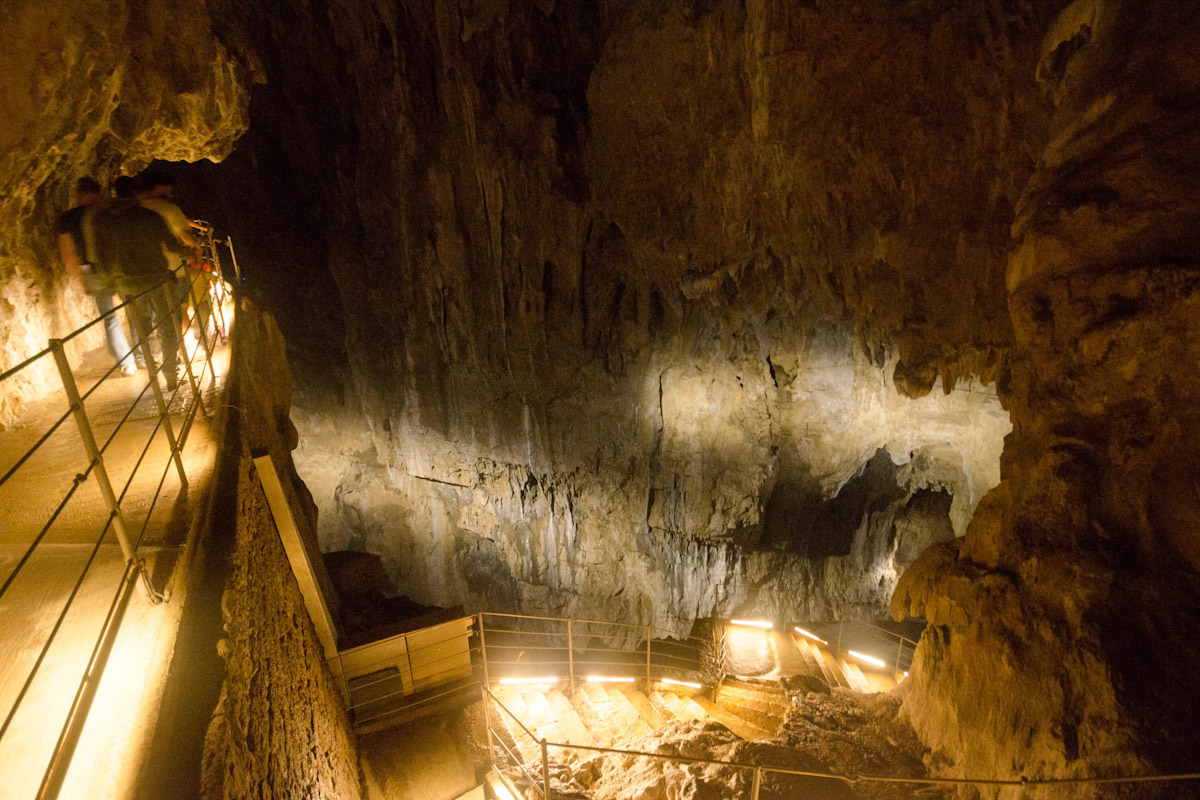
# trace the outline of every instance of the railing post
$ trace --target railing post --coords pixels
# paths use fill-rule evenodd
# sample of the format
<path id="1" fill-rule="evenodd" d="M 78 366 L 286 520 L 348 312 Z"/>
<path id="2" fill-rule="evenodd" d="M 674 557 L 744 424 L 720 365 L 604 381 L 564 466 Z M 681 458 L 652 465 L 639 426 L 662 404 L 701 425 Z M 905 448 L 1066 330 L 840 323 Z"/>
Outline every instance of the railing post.
<path id="1" fill-rule="evenodd" d="M 136 305 L 140 301 L 128 296 L 130 312 L 127 316 L 138 338 L 149 375 L 151 388 L 155 399 L 182 486 L 187 487 L 188 481 L 180 453 L 180 448 L 176 439 L 165 400 L 157 379 L 158 369 L 153 359 L 149 339 Z"/>
<path id="2" fill-rule="evenodd" d="M 751 800 L 759 800 L 761 785 L 761 776 L 762 774 L 761 767 L 755 767 L 753 773 L 751 791 Z"/>
<path id="3" fill-rule="evenodd" d="M 651 652 L 652 630 L 652 625 L 648 624 L 646 632 L 647 636 L 646 641 L 646 669 L 647 693 L 651 690 L 652 686 L 651 677 Z"/>
<path id="4" fill-rule="evenodd" d="M 844 623 L 844 619 L 839 619 L 838 635 L 837 639 L 836 650 L 836 655 L 840 657 L 842 652 L 841 647 L 842 636 Z"/>
<path id="5" fill-rule="evenodd" d="M 195 398 L 204 414 L 206 419 L 211 416 L 204 402 L 198 381 L 192 369 L 192 364 L 187 352 L 187 346 L 180 319 L 173 313 L 171 317 L 172 323 L 176 328 L 182 362 Z M 212 378 L 212 386 L 216 384 L 215 368 L 212 364 L 212 359 L 209 353 L 206 331 L 200 324 L 200 308 L 191 281 L 191 277 L 185 272 L 188 268 L 184 267 L 189 296 L 193 306 L 196 319 L 196 325 L 201 328 L 197 337 L 198 346 L 203 348 L 207 358 Z M 164 285 L 164 290 L 173 310 L 178 308 L 178 303 L 168 286 Z M 201 379 L 203 374 L 203 364 L 201 370 Z"/>
<path id="6" fill-rule="evenodd" d="M 235 275 L 240 283 L 242 279 L 240 269 L 238 265 L 231 236 L 227 235 L 225 240 L 230 252 L 231 258 L 235 272 Z M 214 253 L 216 248 L 214 242 Z"/>
<path id="7" fill-rule="evenodd" d="M 480 612 L 477 616 L 480 634 L 480 653 L 482 662 L 484 683 L 485 688 L 490 692 L 490 685 L 485 637 L 484 612 Z"/>
<path id="8" fill-rule="evenodd" d="M 413 669 L 411 657 L 411 647 L 408 636 L 404 637 L 406 659 L 409 673 L 410 694 L 416 694 L 416 677 Z M 402 691 L 403 689 L 403 680 L 402 682 Z"/>
<path id="9" fill-rule="evenodd" d="M 904 640 L 901 636 L 899 643 L 896 662 L 896 672 L 898 673 L 902 671 L 900 665 L 903 653 L 904 645 Z"/>
<path id="10" fill-rule="evenodd" d="M 569 684 L 570 692 L 574 695 L 575 687 L 575 679 L 573 649 L 573 630 L 571 618 L 567 618 L 568 649 L 569 677 Z"/>
<path id="11" fill-rule="evenodd" d="M 487 747 L 488 751 L 488 763 L 490 771 L 495 771 L 494 750 L 493 735 L 490 711 L 490 691 L 486 684 L 481 686 L 481 695 L 483 706 L 485 721 Z"/>
<path id="12" fill-rule="evenodd" d="M 132 564 L 142 575 L 144 587 L 151 602 L 158 603 L 162 599 L 149 584 L 149 577 L 137 557 L 136 550 L 130 539 L 118 501 L 105 467 L 102 455 L 99 450 L 68 360 L 61 339 L 51 339 L 50 344 L 65 392 L 75 419 L 85 449 L 93 466 L 99 488 L 109 511 L 112 526 L 127 565 Z"/>
<path id="13" fill-rule="evenodd" d="M 548 756 L 548 748 L 547 741 L 544 737 L 540 742 L 542 761 L 544 789 L 543 793 L 545 800 L 550 800 L 551 794 L 550 774 Z"/>

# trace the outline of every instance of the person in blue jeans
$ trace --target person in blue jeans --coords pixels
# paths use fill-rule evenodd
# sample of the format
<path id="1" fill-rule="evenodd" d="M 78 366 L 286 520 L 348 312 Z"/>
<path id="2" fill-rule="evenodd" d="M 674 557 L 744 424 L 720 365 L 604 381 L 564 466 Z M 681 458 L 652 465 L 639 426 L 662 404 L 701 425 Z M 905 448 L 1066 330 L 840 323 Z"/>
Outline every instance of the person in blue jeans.
<path id="1" fill-rule="evenodd" d="M 92 296 L 100 314 L 104 316 L 107 350 L 121 365 L 122 375 L 132 376 L 139 366 L 144 366 L 140 354 L 136 353 L 130 358 L 130 345 L 123 329 L 120 315 L 113 313 L 115 287 L 87 258 L 82 224 L 85 212 L 104 198 L 100 184 L 90 177 L 79 178 L 76 187 L 77 205 L 60 216 L 56 228 L 60 256 L 69 275 L 81 282 L 85 291 Z"/>
<path id="2" fill-rule="evenodd" d="M 168 253 L 176 257 L 186 253 L 160 215 L 140 205 L 136 198 L 137 184 L 132 177 L 120 177 L 113 183 L 117 197 L 89 208 L 82 218 L 86 251 L 120 296 L 140 298 L 125 307 L 134 331 L 152 332 L 159 340 L 162 359 L 161 372 L 169 389 L 174 390 L 178 384 L 177 369 L 180 353 L 180 343 L 175 323 L 178 304 L 172 291 L 173 277 L 169 267 Z"/>

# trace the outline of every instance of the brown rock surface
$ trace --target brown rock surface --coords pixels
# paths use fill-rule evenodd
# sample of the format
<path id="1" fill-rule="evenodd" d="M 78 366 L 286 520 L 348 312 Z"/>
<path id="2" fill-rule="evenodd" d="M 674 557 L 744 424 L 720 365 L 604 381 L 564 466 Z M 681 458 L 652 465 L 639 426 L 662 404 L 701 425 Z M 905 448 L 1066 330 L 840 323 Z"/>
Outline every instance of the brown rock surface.
<path id="1" fill-rule="evenodd" d="M 1193 665 L 1200 659 L 1195 511 L 1199 498 L 1191 470 L 1200 420 L 1191 365 L 1200 357 L 1200 284 L 1195 267 L 1200 235 L 1198 74 L 1200 31 L 1194 11 L 1168 5 L 1076 3 L 1091 23 L 1066 29 L 1063 40 L 1075 42 L 1048 76 L 1058 100 L 1052 137 L 1019 207 L 1008 273 L 1009 305 L 1015 329 L 1010 405 L 1015 429 L 1004 450 L 1003 481 L 981 504 L 965 538 L 926 553 L 902 579 L 893 602 L 893 614 L 924 613 L 931 626 L 921 643 L 905 708 L 922 737 L 968 772 L 1094 775 L 1165 773 L 1195 770 L 1195 724 L 1200 708 L 1200 688 Z M 1158 787 L 1081 787 L 1077 796 L 1196 796 L 1190 783 Z"/>
<path id="2" fill-rule="evenodd" d="M 228 163 L 185 173 L 224 204 L 250 279 L 278 314 L 298 369 L 299 464 L 324 511 L 323 547 L 381 553 L 399 591 L 422 603 L 481 605 L 652 621 L 682 629 L 693 616 L 734 612 L 811 616 L 824 601 L 882 611 L 893 586 L 891 508 L 861 508 L 838 529 L 834 550 L 809 543 L 811 509 L 840 494 L 881 449 L 896 465 L 901 501 L 924 488 L 950 492 L 952 524 L 960 534 L 979 497 L 998 480 L 997 452 L 1008 423 L 991 390 L 968 376 L 997 377 L 1011 336 L 1001 280 L 1013 208 L 1040 148 L 1049 106 L 1032 77 L 1050 10 L 1024 7 L 1003 13 L 931 3 L 818 9 L 793 3 L 477 4 L 312 3 L 285 17 L 250 4 L 217 4 L 223 37 L 267 82 L 254 90 L 251 134 Z M 940 376 L 949 393 L 922 397 Z"/>
<path id="3" fill-rule="evenodd" d="M 395 588 L 421 603 L 465 603 L 683 625 L 694 616 L 737 612 L 808 616 L 822 603 L 881 609 L 897 580 L 896 542 L 945 539 L 945 520 L 911 499 L 948 491 L 950 525 L 967 538 L 935 545 L 906 572 L 893 607 L 930 619 L 905 707 L 924 740 L 966 772 L 1087 773 L 1191 768 L 1188 721 L 1197 717 L 1197 407 L 1191 366 L 1197 362 L 1197 23 L 1189 3 L 1099 2 L 1002 2 L 817 3 L 699 0 L 652 3 L 429 0 L 175 3 L 9 2 L 0 9 L 0 191 L 0 350 L 13 360 L 79 321 L 81 297 L 55 280 L 45 232 L 77 173 L 224 154 L 247 122 L 242 86 L 255 82 L 250 133 L 227 163 L 181 172 L 223 212 L 205 213 L 237 236 L 249 281 L 279 315 L 299 382 L 300 464 L 322 508 L 321 544 L 380 553 Z M 37 374 L 0 398 L 0 425 L 24 396 L 52 385 Z M 1009 425 L 990 381 L 1012 413 L 1000 486 L 996 454 Z"/>
<path id="4" fill-rule="evenodd" d="M 325 662 L 325 657 L 286 556 L 251 455 L 268 451 L 296 515 L 301 536 L 315 547 L 315 509 L 290 460 L 295 432 L 287 416 L 291 388 L 280 336 L 272 319 L 246 301 L 240 305 L 234 339 L 233 388 L 227 400 L 236 411 L 233 444 L 242 450 L 238 460 L 236 539 L 231 557 L 232 568 L 222 599 L 225 635 L 220 647 L 227 674 L 205 742 L 202 798 L 271 796 L 285 798 L 358 798 L 362 790 L 355 741 L 338 687 Z M 326 587 L 326 598 L 337 599 Z"/>
<path id="5" fill-rule="evenodd" d="M 74 180 L 88 174 L 105 181 L 124 170 L 135 171 L 156 158 L 193 160 L 224 157 L 246 126 L 246 96 L 228 51 L 214 36 L 205 4 L 173 4 L 119 0 L 11 0 L 0 5 L 0 216 L 0 356 L 0 369 L 7 369 L 44 348 L 49 338 L 63 336 L 97 315 L 93 300 L 63 274 L 53 230 L 57 214 L 74 204 Z M 45 360 L 0 385 L 0 428 L 12 421 L 24 400 L 58 388 L 52 362 Z M 103 342 L 99 325 L 73 347 L 96 347 Z"/>

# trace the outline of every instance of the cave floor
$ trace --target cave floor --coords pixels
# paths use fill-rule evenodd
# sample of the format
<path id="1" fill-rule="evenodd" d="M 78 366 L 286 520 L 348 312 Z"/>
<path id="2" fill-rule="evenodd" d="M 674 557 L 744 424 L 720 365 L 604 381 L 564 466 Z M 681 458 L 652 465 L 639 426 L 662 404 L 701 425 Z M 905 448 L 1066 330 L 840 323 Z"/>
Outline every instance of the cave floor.
<path id="1" fill-rule="evenodd" d="M 0 796 L 25 797 L 35 795 L 122 579 L 125 560 L 110 528 L 96 544 L 110 515 L 94 478 L 88 478 L 67 502 L 0 599 L 0 653 L 0 713 L 12 716 L 0 746 Z M 183 487 L 170 460 L 170 448 L 162 428 L 156 431 L 157 407 L 144 370 L 129 378 L 117 375 L 100 385 L 84 404 L 98 442 L 104 449 L 105 465 L 118 496 L 124 491 L 122 515 L 157 590 L 166 588 L 186 546 L 189 525 L 197 510 L 215 458 L 215 447 L 204 414 L 196 413 L 181 454 L 191 487 Z M 124 796 L 137 770 L 136 755 L 147 739 L 178 623 L 181 597 L 155 606 L 139 585 L 134 591 L 71 764 L 63 796 Z M 6 582 L 88 461 L 75 421 L 67 419 L 0 489 L 0 573 Z M 62 391 L 29 404 L 0 440 L 0 466 L 6 472 L 68 409 Z M 84 395 L 113 364 L 101 347 L 85 354 L 74 375 Z M 178 435 L 190 391 L 185 385 L 171 408 L 171 422 Z M 227 370 L 229 354 L 225 346 L 213 351 L 217 375 Z M 211 408 L 215 387 L 204 390 Z"/>

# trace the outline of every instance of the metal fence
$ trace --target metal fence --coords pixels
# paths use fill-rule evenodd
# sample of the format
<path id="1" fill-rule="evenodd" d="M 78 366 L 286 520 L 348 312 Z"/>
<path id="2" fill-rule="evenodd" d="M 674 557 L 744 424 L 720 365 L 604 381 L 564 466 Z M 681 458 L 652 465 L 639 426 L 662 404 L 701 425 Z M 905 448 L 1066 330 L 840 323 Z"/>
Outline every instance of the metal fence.
<path id="1" fill-rule="evenodd" d="M 0 467 L 0 504 L 8 510 L 0 546 L 0 617 L 7 645 L 4 679 L 0 683 L 0 748 L 30 745 L 13 740 L 44 707 L 31 699 L 36 682 L 75 673 L 79 683 L 52 689 L 72 693 L 35 796 L 54 797 L 59 790 L 136 583 L 154 604 L 164 599 L 147 569 L 140 549 L 163 491 L 176 479 L 181 491 L 189 483 L 182 453 L 198 413 L 210 417 L 218 378 L 213 360 L 214 348 L 228 333 L 225 304 L 230 294 L 221 274 L 219 244 L 210 225 L 196 222 L 194 233 L 201 243 L 199 260 L 162 282 L 134 296 L 0 374 L 0 384 L 52 359 L 61 382 L 61 392 L 26 403 L 21 417 L 49 422 L 40 432 L 19 421 L 4 437 L 20 454 Z M 133 347 L 97 378 L 72 367 L 65 346 L 92 329 L 127 317 Z M 120 373 L 141 356 L 148 377 L 139 389 Z M 63 485 L 53 486 L 64 461 L 75 458 L 77 473 Z M 164 375 L 159 363 L 179 362 L 181 375 Z M 39 730 L 53 730 L 59 719 L 34 719 Z M 173 338 L 179 348 L 176 358 L 161 349 Z M 85 657 L 64 656 L 65 642 Z M 47 495 L 58 498 L 43 510 L 38 507 Z M 121 561 L 109 551 L 115 539 Z"/>
<path id="2" fill-rule="evenodd" d="M 704 766 L 727 772 L 736 796 L 760 800 L 764 793 L 778 797 L 822 795 L 837 785 L 901 784 L 913 787 L 1062 787 L 1072 785 L 1200 780 L 1200 773 L 1096 778 L 1021 778 L 913 777 L 889 775 L 853 775 L 744 762 L 553 741 L 534 733 L 491 689 L 495 684 L 575 684 L 590 677 L 646 683 L 647 689 L 671 675 L 701 677 L 707 659 L 720 659 L 721 635 L 715 627 L 713 637 L 677 637 L 653 627 L 595 621 L 483 612 L 424 629 L 411 631 L 343 652 L 330 662 L 349 697 L 372 687 L 392 686 L 387 695 L 398 700 L 392 707 L 376 706 L 382 696 L 361 695 L 350 704 L 357 725 L 367 724 L 393 713 L 421 708 L 456 694 L 460 703 L 482 699 L 488 761 L 494 774 L 513 798 L 532 797 L 554 798 L 556 765 L 551 754 L 614 755 L 621 760 L 611 768 L 628 771 L 630 757 L 654 762 Z M 886 666 L 899 670 L 911 656 L 912 640 L 873 624 L 846 620 L 810 627 L 862 647 L 866 631 L 871 631 L 876 643 L 897 643 L 897 660 Z M 561 796 L 577 796 L 571 786 L 559 786 Z M 593 676 L 591 670 L 604 670 L 605 677 Z"/>

